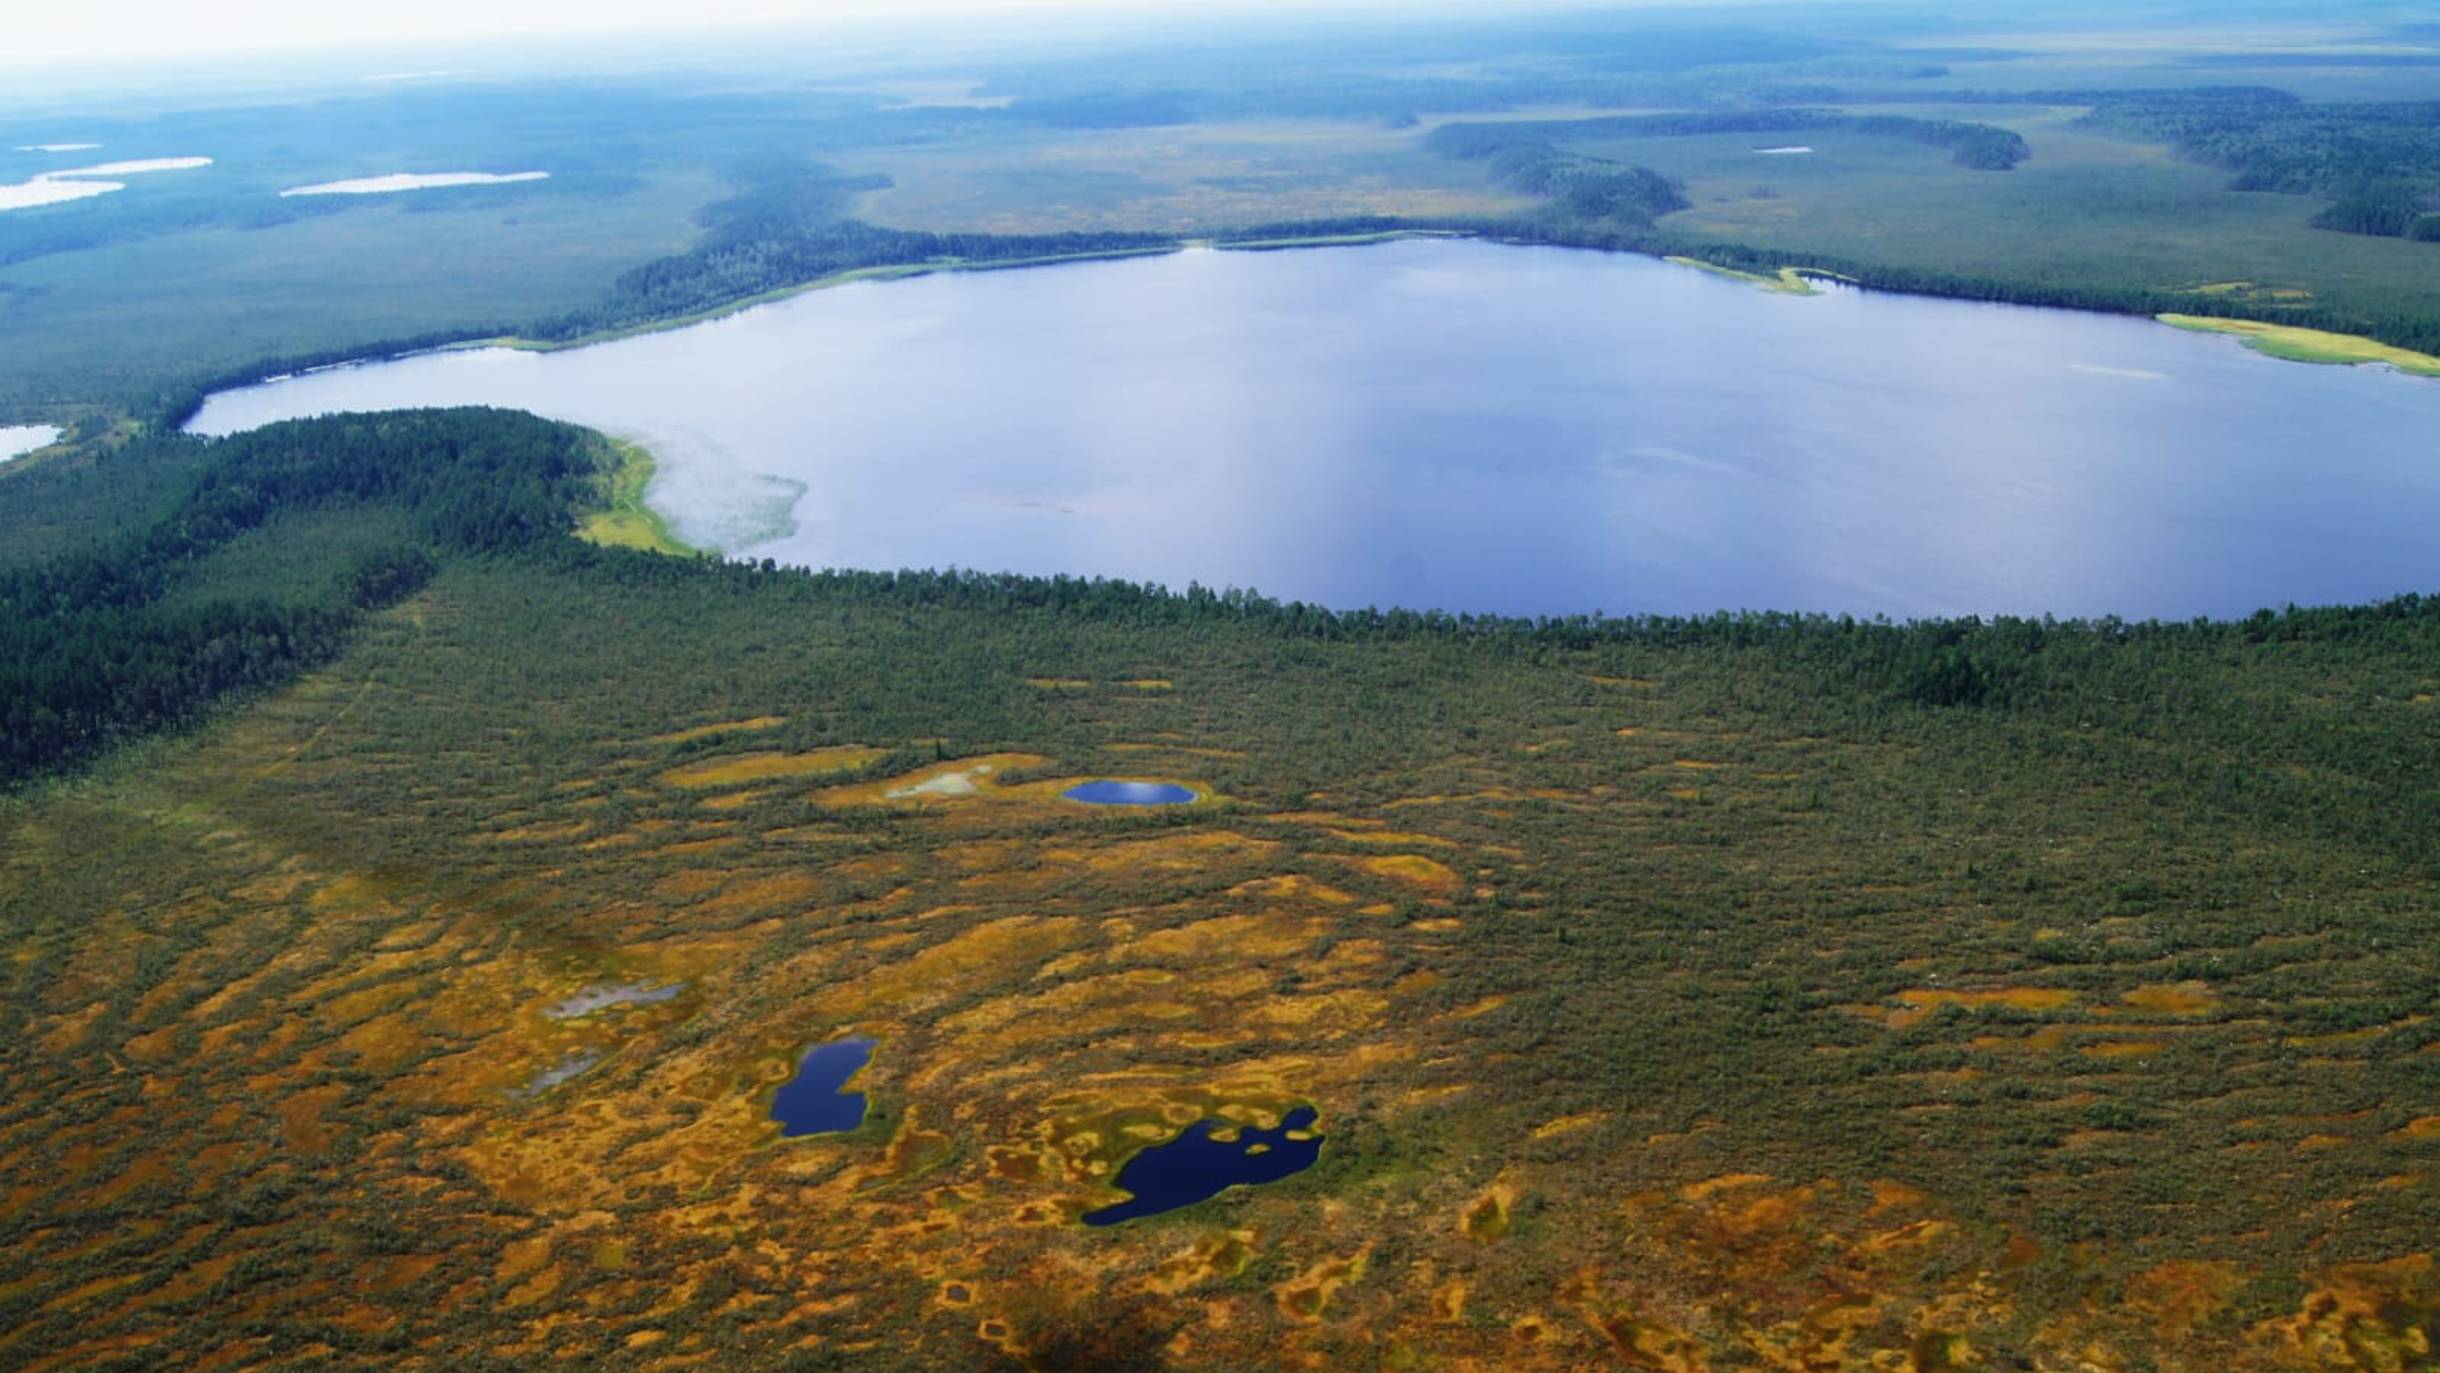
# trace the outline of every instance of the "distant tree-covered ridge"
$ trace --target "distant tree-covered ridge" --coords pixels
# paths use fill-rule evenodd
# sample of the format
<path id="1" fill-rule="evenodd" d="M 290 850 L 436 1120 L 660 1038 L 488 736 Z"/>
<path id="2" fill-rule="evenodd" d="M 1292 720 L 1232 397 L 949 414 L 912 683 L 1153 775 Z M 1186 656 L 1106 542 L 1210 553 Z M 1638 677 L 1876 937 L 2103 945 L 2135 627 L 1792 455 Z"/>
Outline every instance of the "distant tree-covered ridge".
<path id="1" fill-rule="evenodd" d="M 2331 195 L 2334 202 L 2313 221 L 2320 227 L 2357 234 L 2440 241 L 2440 102 L 2336 103 L 2308 102 L 2281 90 L 2246 88 L 2132 92 L 2099 98 L 2083 122 L 2091 128 L 2168 143 L 2183 157 L 2236 172 L 2232 190 Z"/>
<path id="2" fill-rule="evenodd" d="M 526 332 L 538 339 L 560 341 L 683 317 L 849 271 L 950 261 L 989 262 L 1095 253 L 1160 250 L 1177 244 L 1173 236 L 1141 233 L 1078 233 L 1047 235 L 936 234 L 878 227 L 849 217 L 855 195 L 889 185 L 884 177 L 845 175 L 821 164 L 802 162 L 764 167 L 755 188 L 703 211 L 704 239 L 689 250 L 644 264 L 621 275 L 600 304 L 533 325 Z"/>
<path id="3" fill-rule="evenodd" d="M 2032 156 L 2024 139 L 2013 131 L 1986 124 L 1890 115 L 1856 115 L 1805 107 L 1599 117 L 1574 120 L 1447 124 L 1432 132 L 1429 145 L 1446 156 L 1477 159 L 1496 158 L 1520 146 L 1610 138 L 1680 137 L 1719 134 L 1795 135 L 1828 132 L 1849 132 L 1904 140 L 1948 150 L 1956 164 L 1978 170 L 2008 171 Z"/>

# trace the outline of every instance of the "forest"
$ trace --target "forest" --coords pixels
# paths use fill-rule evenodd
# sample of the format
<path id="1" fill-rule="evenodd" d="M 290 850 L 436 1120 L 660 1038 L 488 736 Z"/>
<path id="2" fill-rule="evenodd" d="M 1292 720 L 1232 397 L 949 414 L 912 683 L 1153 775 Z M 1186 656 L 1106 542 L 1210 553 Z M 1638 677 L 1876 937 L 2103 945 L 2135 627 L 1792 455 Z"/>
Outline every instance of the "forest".
<path id="1" fill-rule="evenodd" d="M 597 462 L 592 439 L 578 431 L 514 412 L 456 411 L 277 425 L 212 445 L 208 461 L 194 460 L 206 441 L 182 436 L 149 437 L 110 459 L 113 468 L 192 468 L 192 481 L 157 521 L 39 560 L 5 559 L 0 580 L 0 786 L 86 759 L 135 737 L 189 723 L 213 702 L 232 692 L 277 684 L 337 653 L 354 618 L 418 589 L 436 570 L 435 556 L 528 546 L 569 528 Z M 323 584 L 300 586 L 286 599 L 182 599 L 173 594 L 195 579 L 211 554 L 280 516 L 375 503 L 387 504 L 411 520 L 412 541 L 359 548 Z"/>
<path id="2" fill-rule="evenodd" d="M 2166 142 L 2186 157 L 2235 172 L 2232 190 L 2333 196 L 2333 203 L 2314 219 L 2317 226 L 2342 232 L 2440 242 L 2440 101 L 2380 103 L 2308 102 L 2276 89 L 2242 89 L 2144 92 L 2101 97 L 2084 121 L 2090 127 Z"/>

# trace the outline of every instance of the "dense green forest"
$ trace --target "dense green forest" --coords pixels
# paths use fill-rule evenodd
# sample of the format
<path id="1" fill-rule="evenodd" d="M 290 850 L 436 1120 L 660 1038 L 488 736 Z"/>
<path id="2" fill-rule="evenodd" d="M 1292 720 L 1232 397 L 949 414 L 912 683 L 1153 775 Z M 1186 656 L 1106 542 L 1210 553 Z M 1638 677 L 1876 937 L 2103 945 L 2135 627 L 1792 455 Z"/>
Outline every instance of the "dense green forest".
<path id="1" fill-rule="evenodd" d="M 0 784 L 74 763 L 141 734 L 181 725 L 229 692 L 277 683 L 337 652 L 356 614 L 391 603 L 429 579 L 441 555 L 527 546 L 568 530 L 597 462 L 592 440 L 580 431 L 513 412 L 451 411 L 273 425 L 217 444 L 175 435 L 143 439 L 110 457 L 106 470 L 63 473 L 76 501 L 120 471 L 137 474 L 124 496 L 55 524 L 7 529 L 0 544 Z M 390 505 L 414 519 L 414 540 L 351 549 L 344 564 L 281 597 L 231 601 L 178 595 L 212 553 L 283 515 L 371 503 Z M 140 519 L 162 505 L 155 472 L 192 472 L 191 483 L 151 522 L 45 559 L 24 560 L 17 549 L 59 541 L 61 523 L 96 536 L 104 523 Z M 10 493 L 40 501 L 45 491 L 30 485 Z"/>
<path id="2" fill-rule="evenodd" d="M 87 758 L 123 738 L 182 725 L 223 693 L 283 679 L 336 649 L 354 612 L 391 603 L 449 558 L 513 556 L 643 583 L 716 584 L 735 594 L 788 595 L 866 605 L 1042 612 L 1191 632 L 1220 622 L 1320 640 L 1444 638 L 1587 649 L 1604 645 L 1767 651 L 1795 670 L 1897 703 L 1936 707 L 2079 709 L 2176 692 L 2141 645 L 2171 645 L 2173 653 L 2236 651 L 2273 642 L 2418 641 L 2440 632 L 2440 600 L 2411 596 L 2363 608 L 2267 609 L 2244 621 L 2175 623 L 1999 618 L 1894 622 L 1835 616 L 1740 612 L 1700 616 L 1505 617 L 1397 609 L 1345 611 L 1193 586 L 1176 591 L 1118 580 L 948 571 L 821 572 L 597 548 L 572 536 L 579 512 L 598 496 L 607 450 L 585 431 L 518 412 L 473 408 L 289 421 L 218 441 L 179 436 L 144 439 L 109 459 L 131 493 L 79 510 L 87 491 L 114 489 L 61 480 L 0 521 L 0 625 L 8 640 L 0 696 L 11 704 L 5 779 L 19 779 Z M 377 505 L 406 519 L 407 539 L 327 552 L 348 559 L 341 574 L 299 584 L 280 603 L 163 605 L 218 549 L 286 515 Z M 64 520 L 39 514 L 52 501 L 75 512 Z M 2421 853 L 2440 835 L 2407 841 Z"/>
<path id="3" fill-rule="evenodd" d="M 2101 97 L 2083 123 L 2090 127 L 2170 143 L 2181 155 L 2236 172 L 2232 190 L 2332 195 L 2335 202 L 2315 219 L 2317 226 L 2350 233 L 2440 242 L 2440 102 L 2354 103 L 2307 102 L 2275 89 L 2239 89 L 2141 92 Z"/>

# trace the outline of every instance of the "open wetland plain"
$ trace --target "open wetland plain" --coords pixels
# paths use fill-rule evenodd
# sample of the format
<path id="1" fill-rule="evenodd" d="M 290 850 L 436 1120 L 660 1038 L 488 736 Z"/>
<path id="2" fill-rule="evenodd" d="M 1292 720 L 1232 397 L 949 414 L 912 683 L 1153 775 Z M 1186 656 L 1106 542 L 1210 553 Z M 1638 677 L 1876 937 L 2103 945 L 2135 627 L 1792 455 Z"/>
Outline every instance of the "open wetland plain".
<path id="1" fill-rule="evenodd" d="M 2417 938 L 2435 852 L 2423 766 L 2440 723 L 2430 615 L 2228 636 L 2061 641 L 2051 684 L 2010 710 L 1920 707 L 1868 684 L 1827 689 L 1787 646 L 1304 632 L 1281 620 L 1121 598 L 1107 615 L 970 592 L 895 592 L 612 553 L 596 567 L 466 560 L 374 618 L 344 656 L 238 715 L 1 810 L 0 1199 L 9 1362 L 393 1366 L 403 1356 L 829 1368 L 1987 1369 L 1989 1351 L 2068 1351 L 2087 1369 L 2409 1368 L 2440 1322 L 2429 1260 L 2440 1048 Z M 808 1045 L 857 1050 L 817 1085 L 834 1110 L 799 1138 L 776 1115 Z M 1066 792 L 1103 777 L 1172 783 L 1195 805 L 1084 806 Z M 314 524 L 275 523 L 253 551 L 311 562 Z M 2168 677 L 2196 708 L 2174 732 L 2143 702 Z M 1184 1140 L 1232 1171 L 1161 1180 Z"/>

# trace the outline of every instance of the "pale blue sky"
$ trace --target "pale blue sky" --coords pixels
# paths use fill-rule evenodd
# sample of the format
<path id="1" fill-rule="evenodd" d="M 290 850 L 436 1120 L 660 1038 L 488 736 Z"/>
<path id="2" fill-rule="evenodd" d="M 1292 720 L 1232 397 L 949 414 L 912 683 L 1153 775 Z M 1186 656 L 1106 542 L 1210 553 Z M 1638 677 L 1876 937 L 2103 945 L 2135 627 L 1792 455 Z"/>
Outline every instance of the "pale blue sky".
<path id="1" fill-rule="evenodd" d="M 0 27 L 0 66 L 100 62 L 115 58 L 210 57 L 327 48 L 424 47 L 467 40 L 594 36 L 680 30 L 699 36 L 723 29 L 838 24 L 979 14 L 1005 18 L 1037 11 L 1191 19 L 1229 10 L 1320 9 L 1389 12 L 1419 8 L 1412 0 L 547 0 L 379 0 L 375 4 L 328 0 L 230 0 L 200 5 L 191 0 L 78 0 L 20 5 Z M 1429 8 L 1468 8 L 1491 13 L 1518 7 L 1520 0 L 1488 0 L 1452 5 L 1444 1 Z"/>

